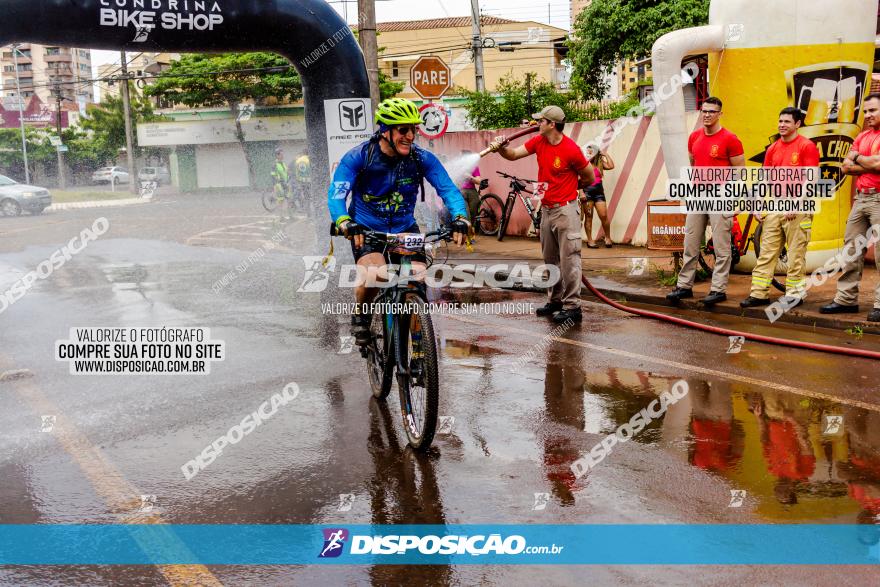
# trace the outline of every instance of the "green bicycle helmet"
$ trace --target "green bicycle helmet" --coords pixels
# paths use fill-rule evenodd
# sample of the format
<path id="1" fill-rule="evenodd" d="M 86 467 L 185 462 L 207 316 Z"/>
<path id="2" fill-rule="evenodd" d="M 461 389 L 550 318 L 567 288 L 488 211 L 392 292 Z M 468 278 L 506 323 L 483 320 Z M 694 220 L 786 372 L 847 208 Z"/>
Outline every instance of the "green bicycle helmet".
<path id="1" fill-rule="evenodd" d="M 412 101 L 400 98 L 391 98 L 381 102 L 378 106 L 376 116 L 376 122 L 382 124 L 390 126 L 408 124 L 421 124 L 422 122 L 417 106 Z"/>

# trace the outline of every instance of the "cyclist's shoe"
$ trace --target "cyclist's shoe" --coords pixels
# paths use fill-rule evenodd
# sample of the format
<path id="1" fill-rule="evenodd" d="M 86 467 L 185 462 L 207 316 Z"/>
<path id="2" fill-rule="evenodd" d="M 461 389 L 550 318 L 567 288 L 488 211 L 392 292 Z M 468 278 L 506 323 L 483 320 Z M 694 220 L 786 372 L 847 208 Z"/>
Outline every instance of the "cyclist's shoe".
<path id="1" fill-rule="evenodd" d="M 710 291 L 709 294 L 700 300 L 702 304 L 706 306 L 710 306 L 720 302 L 726 301 L 727 297 L 725 292 Z"/>
<path id="2" fill-rule="evenodd" d="M 581 308 L 572 308 L 570 309 L 564 309 L 557 312 L 553 315 L 553 321 L 560 324 L 572 321 L 580 323 L 582 320 L 583 316 Z"/>
<path id="3" fill-rule="evenodd" d="M 682 288 L 676 287 L 673 291 L 666 295 L 666 299 L 671 303 L 675 304 L 686 298 L 693 298 L 693 293 L 691 289 Z"/>
<path id="4" fill-rule="evenodd" d="M 351 317 L 351 333 L 355 339 L 355 343 L 359 346 L 364 346 L 370 343 L 370 329 L 371 316 L 367 315 L 360 315 L 358 314 Z"/>
<path id="5" fill-rule="evenodd" d="M 549 317 L 562 310 L 563 306 L 561 302 L 551 302 L 539 308 L 536 311 L 536 315 L 539 317 Z"/>
<path id="6" fill-rule="evenodd" d="M 819 311 L 823 314 L 857 313 L 859 309 L 858 305 L 844 305 L 834 302 L 820 307 Z"/>
<path id="7" fill-rule="evenodd" d="M 758 298 L 750 296 L 743 300 L 739 304 L 741 308 L 749 308 L 754 307 L 765 306 L 770 304 L 770 300 L 765 298 L 765 299 Z"/>
<path id="8" fill-rule="evenodd" d="M 880 309 L 874 308 L 867 316 L 867 321 L 874 322 L 880 322 Z"/>

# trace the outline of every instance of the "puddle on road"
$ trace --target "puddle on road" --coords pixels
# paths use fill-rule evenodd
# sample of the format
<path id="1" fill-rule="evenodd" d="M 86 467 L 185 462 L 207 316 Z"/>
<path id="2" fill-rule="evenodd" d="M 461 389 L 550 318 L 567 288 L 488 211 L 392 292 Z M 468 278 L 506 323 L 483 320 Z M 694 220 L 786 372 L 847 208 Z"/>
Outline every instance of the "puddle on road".
<path id="1" fill-rule="evenodd" d="M 834 522 L 880 524 L 880 412 L 773 391 L 759 391 L 742 384 L 686 378 L 690 391 L 685 397 L 633 438 L 633 443 L 658 445 L 704 472 L 723 478 L 731 489 L 745 490 L 755 504 L 754 515 L 769 522 Z M 597 435 L 610 434 L 666 391 L 678 378 L 656 373 L 613 368 L 588 373 L 563 353 L 549 357 L 544 382 L 545 416 L 544 469 L 561 504 L 573 503 L 573 492 L 579 488 L 568 466 L 581 456 L 571 434 L 554 432 L 553 428 L 573 428 Z"/>

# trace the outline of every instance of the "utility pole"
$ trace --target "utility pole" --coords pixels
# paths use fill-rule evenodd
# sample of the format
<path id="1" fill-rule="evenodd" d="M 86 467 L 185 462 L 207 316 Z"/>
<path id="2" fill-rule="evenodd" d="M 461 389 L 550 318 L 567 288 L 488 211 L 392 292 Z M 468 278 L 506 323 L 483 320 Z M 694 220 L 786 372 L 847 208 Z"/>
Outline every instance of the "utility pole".
<path id="1" fill-rule="evenodd" d="M 475 72 L 476 91 L 481 92 L 485 92 L 485 86 L 483 62 L 481 29 L 479 0 L 471 0 L 472 22 L 472 48 L 474 56 Z"/>
<path id="2" fill-rule="evenodd" d="M 127 59 L 125 51 L 121 51 L 122 93 L 125 128 L 126 140 L 127 162 L 127 168 L 129 172 L 129 188 L 132 194 L 138 194 L 135 181 L 136 171 L 134 163 L 134 159 L 130 105 L 129 78 L 127 66 Z"/>
<path id="3" fill-rule="evenodd" d="M 530 119 L 533 111 L 532 102 L 532 81 L 534 73 L 530 72 L 526 74 L 526 88 L 527 92 L 526 97 L 526 104 L 527 114 Z"/>
<path id="4" fill-rule="evenodd" d="M 53 86 L 52 92 L 56 100 L 56 129 L 59 140 L 61 140 L 62 134 L 62 121 L 61 108 L 63 99 L 60 83 L 56 81 Z M 60 144 L 56 147 L 57 153 L 58 176 L 60 189 L 67 189 L 65 171 L 64 155 Z"/>
<path id="5" fill-rule="evenodd" d="M 378 105 L 380 96 L 379 85 L 378 52 L 376 25 L 375 0 L 358 0 L 358 38 L 364 57 L 369 79 L 371 104 L 372 110 L 375 114 Z"/>
<path id="6" fill-rule="evenodd" d="M 22 150 L 25 173 L 25 184 L 30 184 L 30 179 L 26 140 L 24 119 L 23 114 L 23 98 L 21 94 L 18 65 L 17 60 L 18 44 L 12 44 L 12 49 L 15 72 L 16 88 L 16 92 L 18 100 L 20 126 L 22 145 Z"/>

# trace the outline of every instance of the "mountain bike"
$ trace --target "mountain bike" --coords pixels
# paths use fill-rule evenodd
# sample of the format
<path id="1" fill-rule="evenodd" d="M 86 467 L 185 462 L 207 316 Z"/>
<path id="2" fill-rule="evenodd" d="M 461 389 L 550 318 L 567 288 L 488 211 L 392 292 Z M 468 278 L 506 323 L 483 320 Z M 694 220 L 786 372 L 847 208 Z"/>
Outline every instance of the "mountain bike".
<path id="1" fill-rule="evenodd" d="M 379 400 L 387 399 L 396 373 L 403 426 L 410 446 L 417 450 L 425 450 L 430 446 L 436 431 L 439 403 L 438 348 L 424 283 L 399 279 L 392 286 L 381 289 L 372 306 L 375 311 L 371 317 L 369 343 L 360 347 L 361 356 L 367 361 L 368 376 L 373 396 Z M 397 275 L 411 275 L 412 255 L 423 253 L 428 257 L 427 267 L 433 262 L 427 246 L 441 241 L 450 242 L 454 239 L 452 230 L 446 227 L 425 234 L 413 233 L 389 234 L 373 231 L 364 231 L 365 243 L 384 247 L 386 262 L 400 265 Z M 334 225 L 330 235 L 341 236 Z"/>
<path id="2" fill-rule="evenodd" d="M 477 231 L 486 236 L 493 236 L 497 234 L 499 242 L 503 240 L 517 197 L 522 201 L 528 212 L 536 231 L 540 230 L 541 209 L 533 206 L 529 198 L 523 194 L 536 195 L 535 192 L 526 188 L 527 183 L 536 184 L 536 182 L 519 178 L 499 171 L 499 175 L 510 180 L 510 191 L 504 204 L 496 194 L 486 194 L 480 198 L 479 211 L 474 223 Z"/>

